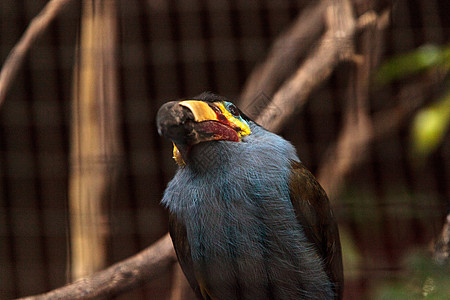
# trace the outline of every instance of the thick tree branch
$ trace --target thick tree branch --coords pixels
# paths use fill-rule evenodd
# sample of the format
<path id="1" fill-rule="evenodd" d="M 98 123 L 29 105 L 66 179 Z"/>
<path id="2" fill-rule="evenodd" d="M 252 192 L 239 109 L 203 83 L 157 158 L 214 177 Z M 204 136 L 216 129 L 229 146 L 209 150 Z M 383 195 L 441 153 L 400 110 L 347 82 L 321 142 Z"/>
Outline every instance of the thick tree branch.
<path id="1" fill-rule="evenodd" d="M 169 234 L 167 234 L 151 246 L 139 253 L 104 270 L 82 279 L 78 280 L 73 283 L 44 294 L 23 298 L 23 300 L 64 299 L 92 299 L 101 296 L 113 296 L 132 289 L 149 281 L 169 269 L 172 264 L 176 262 L 176 257 Z"/>
<path id="2" fill-rule="evenodd" d="M 186 278 L 179 264 L 174 264 L 173 276 L 174 276 L 172 285 L 171 294 L 169 299 L 172 300 L 192 300 L 197 299 Z"/>
<path id="3" fill-rule="evenodd" d="M 327 1 L 328 5 L 325 19 L 327 26 L 327 30 L 321 39 L 317 48 L 312 55 L 308 57 L 300 68 L 296 71 L 292 77 L 287 80 L 275 94 L 269 106 L 265 108 L 261 115 L 258 117 L 257 122 L 261 124 L 271 131 L 278 131 L 295 111 L 295 108 L 301 107 L 305 102 L 313 89 L 327 78 L 339 61 L 347 59 L 353 56 L 353 37 L 355 30 L 355 20 L 353 16 L 352 8 L 349 0 L 338 0 L 334 1 Z"/>
<path id="4" fill-rule="evenodd" d="M 23 63 L 25 58 L 35 41 L 42 36 L 48 27 L 55 18 L 72 0 L 51 0 L 46 5 L 42 11 L 33 19 L 23 35 L 7 57 L 0 73 L 0 108 L 4 101 L 8 90 Z"/>
<path id="5" fill-rule="evenodd" d="M 242 93 L 241 98 L 240 106 L 250 117 L 255 119 L 260 112 L 261 106 L 267 105 L 265 97 L 271 98 L 276 91 L 283 83 L 286 78 L 296 70 L 297 66 L 297 62 L 307 55 L 325 29 L 325 25 L 323 20 L 327 5 L 326 1 L 320 1 L 314 5 L 303 10 L 296 20 L 293 25 L 274 42 L 268 55 L 264 62 L 254 70 L 247 81 Z M 257 97 L 263 94 L 264 97 Z"/>
<path id="6" fill-rule="evenodd" d="M 361 34 L 361 53 L 350 67 L 350 75 L 348 79 L 348 92 L 346 99 L 344 126 L 341 131 L 336 144 L 332 146 L 320 168 L 318 177 L 331 199 L 334 199 L 338 193 L 338 187 L 341 187 L 345 176 L 352 168 L 360 162 L 366 159 L 367 148 L 373 136 L 373 124 L 369 114 L 369 89 L 370 77 L 381 56 L 381 51 L 383 40 L 383 28 L 378 28 L 377 23 L 378 19 L 377 15 L 369 11 L 359 18 L 357 24 L 366 29 Z"/>
<path id="7" fill-rule="evenodd" d="M 389 24 L 390 9 L 386 9 L 379 15 L 370 9 L 354 21 L 349 0 L 334 3 L 327 1 L 322 1 L 313 7 L 308 8 L 301 14 L 297 20 L 274 44 L 265 62 L 256 68 L 249 78 L 242 94 L 240 105 L 249 116 L 257 119 L 258 115 L 265 114 L 258 118 L 259 123 L 274 131 L 278 130 L 283 126 L 267 119 L 274 118 L 282 122 L 293 113 L 294 109 L 289 109 L 291 103 L 296 103 L 297 109 L 305 103 L 312 90 L 326 79 L 340 61 L 348 59 L 356 60 L 360 57 L 353 54 L 353 37 L 356 32 L 362 31 L 371 26 L 375 26 L 379 30 L 384 30 Z M 299 69 L 294 73 L 298 61 L 306 54 L 310 54 Z M 318 42 L 317 37 L 323 32 L 325 27 L 328 29 Z M 312 54 L 308 52 L 315 44 L 319 45 Z M 289 75 L 293 76 L 286 80 Z"/>

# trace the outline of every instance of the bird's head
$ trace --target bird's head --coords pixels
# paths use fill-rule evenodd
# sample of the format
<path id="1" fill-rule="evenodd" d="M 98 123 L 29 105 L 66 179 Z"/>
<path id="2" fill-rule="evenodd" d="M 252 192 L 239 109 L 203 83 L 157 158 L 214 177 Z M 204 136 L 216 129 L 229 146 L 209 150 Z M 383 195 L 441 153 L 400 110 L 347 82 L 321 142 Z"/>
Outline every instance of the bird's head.
<path id="1" fill-rule="evenodd" d="M 220 141 L 241 142 L 242 137 L 250 134 L 249 120 L 235 105 L 224 98 L 210 93 L 204 93 L 191 99 L 178 101 L 172 101 L 164 104 L 159 110 L 157 116 L 157 125 L 159 134 L 171 140 L 174 145 L 173 153 L 175 161 L 181 166 L 184 166 L 192 146 L 203 142 L 212 141 Z"/>

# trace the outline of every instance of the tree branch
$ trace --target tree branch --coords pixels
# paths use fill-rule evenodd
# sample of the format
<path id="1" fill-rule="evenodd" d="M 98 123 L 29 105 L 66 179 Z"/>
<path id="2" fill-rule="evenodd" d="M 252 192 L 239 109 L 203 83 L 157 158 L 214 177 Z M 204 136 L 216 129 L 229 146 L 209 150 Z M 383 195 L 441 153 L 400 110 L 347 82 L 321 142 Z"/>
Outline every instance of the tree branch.
<path id="1" fill-rule="evenodd" d="M 350 122 L 345 124 L 335 144 L 331 146 L 321 164 L 318 173 L 318 179 L 332 199 L 338 194 L 346 175 L 365 161 L 365 148 L 370 144 L 375 142 L 380 139 L 385 139 L 397 131 L 425 101 L 428 96 L 435 86 L 425 80 L 418 80 L 404 86 L 394 98 L 399 104 L 395 107 L 390 109 L 375 113 L 369 118 L 366 116 L 359 118 L 359 125 L 353 117 L 354 123 Z M 430 74 L 435 77 L 440 75 Z M 439 83 L 439 77 L 435 80 Z"/>
<path id="2" fill-rule="evenodd" d="M 254 120 L 260 112 L 258 108 L 268 103 L 259 103 L 266 100 L 257 96 L 262 95 L 270 99 L 276 91 L 283 83 L 286 78 L 296 70 L 297 66 L 297 62 L 307 55 L 317 40 L 324 31 L 325 27 L 323 20 L 327 5 L 326 1 L 322 1 L 303 10 L 296 20 L 293 25 L 274 42 L 265 61 L 252 72 L 248 79 L 241 95 L 240 107 Z"/>
<path id="3" fill-rule="evenodd" d="M 331 199 L 335 199 L 338 193 L 346 174 L 355 166 L 366 159 L 367 148 L 373 136 L 373 122 L 369 115 L 369 89 L 370 77 L 373 70 L 377 65 L 381 55 L 381 51 L 383 40 L 382 38 L 383 28 L 378 28 L 377 23 L 379 19 L 375 13 L 369 11 L 364 14 L 358 19 L 357 26 L 366 29 L 361 34 L 361 53 L 351 66 L 350 75 L 348 79 L 348 93 L 346 97 L 344 124 L 337 141 L 335 145 L 331 146 L 326 156 L 319 169 L 318 176 L 319 180 Z"/>
<path id="4" fill-rule="evenodd" d="M 335 1 L 327 1 L 328 5 L 325 19 L 327 26 L 327 30 L 321 39 L 318 47 L 311 56 L 307 58 L 301 67 L 296 71 L 292 77 L 287 80 L 275 94 L 270 104 L 256 120 L 270 131 L 278 131 L 295 111 L 305 103 L 310 93 L 317 85 L 325 80 L 330 74 L 339 61 L 345 60 L 353 55 L 353 37 L 355 30 L 355 21 L 349 0 L 337 0 Z"/>
<path id="5" fill-rule="evenodd" d="M 156 277 L 168 269 L 172 264 L 176 262 L 176 257 L 169 234 L 165 234 L 162 238 L 152 245 L 139 253 L 104 270 L 93 274 L 85 278 L 78 280 L 73 283 L 68 285 L 43 294 L 24 298 L 21 300 L 38 300 L 63 299 L 67 300 L 74 299 L 92 299 L 101 296 L 113 296 L 132 289 Z"/>
<path id="6" fill-rule="evenodd" d="M 172 300 L 182 300 L 197 299 L 187 280 L 179 264 L 174 264 L 174 269 L 173 276 L 174 276 L 172 285 L 171 294 L 169 299 Z"/>
<path id="7" fill-rule="evenodd" d="M 46 5 L 42 11 L 33 19 L 23 35 L 7 57 L 0 73 L 0 108 L 4 101 L 8 90 L 25 59 L 25 58 L 35 41 L 42 36 L 50 24 L 55 18 L 72 0 L 51 0 Z"/>

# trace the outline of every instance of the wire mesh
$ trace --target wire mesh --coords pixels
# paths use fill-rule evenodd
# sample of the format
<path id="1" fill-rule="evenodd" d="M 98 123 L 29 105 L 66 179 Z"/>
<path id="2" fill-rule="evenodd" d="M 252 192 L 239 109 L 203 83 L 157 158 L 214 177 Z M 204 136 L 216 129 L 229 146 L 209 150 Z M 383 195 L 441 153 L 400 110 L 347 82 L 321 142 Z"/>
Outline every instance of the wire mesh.
<path id="1" fill-rule="evenodd" d="M 108 204 L 110 234 L 108 238 L 108 262 L 112 263 L 132 255 L 152 243 L 167 230 L 167 213 L 159 204 L 162 194 L 176 167 L 171 158 L 171 145 L 157 135 L 155 118 L 158 108 L 168 100 L 195 95 L 208 90 L 237 99 L 250 73 L 258 63 L 263 61 L 272 42 L 311 1 L 216 1 L 202 0 L 174 1 L 118 0 L 119 24 L 119 114 L 121 138 L 124 146 L 120 177 L 109 193 Z M 5 299 L 39 293 L 65 284 L 67 276 L 69 212 L 67 206 L 69 159 L 71 90 L 75 45 L 78 34 L 80 5 L 75 4 L 56 20 L 50 29 L 34 47 L 0 110 L 0 298 Z M 450 194 L 450 145 L 448 138 L 422 167 L 412 166 L 408 159 L 408 124 L 393 134 L 371 145 L 368 160 L 350 175 L 343 193 L 334 203 L 339 222 L 362 258 L 361 263 L 347 271 L 347 298 L 357 298 L 371 289 L 378 280 L 400 275 L 403 256 L 413 248 L 427 247 L 440 230 Z M 335 140 L 343 121 L 342 104 L 346 94 L 340 84 L 346 76 L 344 68 L 339 68 L 325 84 L 315 91 L 302 111 L 282 130 L 282 135 L 295 144 L 302 159 L 314 174 L 329 145 Z M 383 58 L 410 50 L 427 43 L 446 43 L 450 34 L 449 1 L 397 0 L 391 27 L 385 36 Z M 0 57 L 3 61 L 30 21 L 43 7 L 47 1 L 22 1 L 0 1 Z M 124 298 L 162 299 L 169 295 L 171 274 L 167 274 L 137 291 L 128 293 Z M 381 92 L 371 102 L 373 112 L 395 105 L 396 85 Z"/>

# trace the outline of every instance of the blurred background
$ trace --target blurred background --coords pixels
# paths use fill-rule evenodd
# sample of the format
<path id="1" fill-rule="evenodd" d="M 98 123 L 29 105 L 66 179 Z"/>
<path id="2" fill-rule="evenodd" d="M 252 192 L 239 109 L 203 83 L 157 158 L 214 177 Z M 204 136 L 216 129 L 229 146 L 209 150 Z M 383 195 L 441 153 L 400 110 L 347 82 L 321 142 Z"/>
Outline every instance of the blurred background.
<path id="1" fill-rule="evenodd" d="M 75 1 L 62 12 L 32 48 L 0 108 L 0 300 L 41 293 L 63 285 L 83 272 L 75 261 L 84 245 L 77 247 L 83 232 L 96 233 L 84 241 L 98 257 L 90 264 L 99 269 L 128 257 L 147 247 L 167 232 L 167 212 L 159 203 L 166 185 L 176 170 L 170 143 L 159 136 L 155 127 L 156 112 L 164 102 L 211 91 L 227 97 L 237 103 L 250 75 L 266 58 L 276 38 L 288 29 L 302 12 L 319 1 L 280 0 L 276 1 L 154 0 L 117 0 L 111 6 Z M 369 10 L 381 14 L 387 10 L 391 11 L 385 29 L 378 36 L 365 94 L 368 117 L 401 116 L 398 122 L 383 135 L 371 140 L 355 154 L 362 159 L 346 173 L 334 191 L 328 191 L 340 226 L 346 279 L 346 299 L 382 298 L 409 285 L 408 278 L 430 265 L 418 253 L 429 251 L 441 231 L 449 208 L 450 190 L 450 145 L 448 129 L 450 98 L 448 82 L 450 22 L 450 2 L 443 0 L 413 0 L 381 1 L 353 1 L 355 15 L 360 16 Z M 326 174 L 328 170 L 322 168 L 345 125 L 350 85 L 358 78 L 352 75 L 351 64 L 345 62 L 338 65 L 324 82 L 312 92 L 307 101 L 281 130 L 280 134 L 295 145 L 302 160 L 314 174 Z M 31 21 L 46 5 L 47 1 L 37 0 L 0 0 L 0 60 L 2 64 Z M 119 297 L 125 299 L 167 299 L 170 295 L 172 272 L 168 270 L 161 277 L 136 290 Z M 358 32 L 355 36 L 355 52 L 364 52 L 373 32 Z M 273 93 L 263 91 L 255 96 L 255 101 L 269 101 Z M 253 115 L 254 109 L 251 99 L 241 109 Z M 83 209 L 90 206 L 94 213 L 94 221 L 85 216 Z M 272 49 L 291 46 L 279 42 Z M 106 51 L 99 63 L 97 51 Z M 89 89 L 94 83 L 101 86 L 100 90 Z M 94 185 L 85 191 L 79 186 Z M 294 63 L 286 60 L 281 68 Z M 424 284 L 418 282 L 419 295 Z"/>

